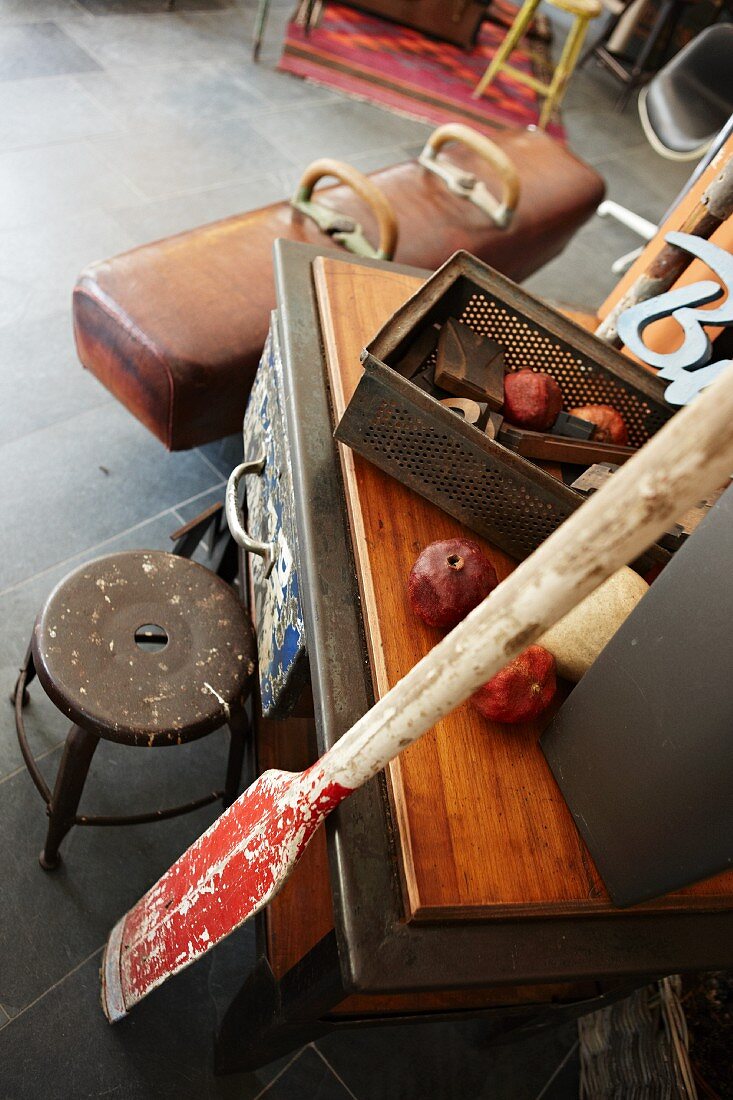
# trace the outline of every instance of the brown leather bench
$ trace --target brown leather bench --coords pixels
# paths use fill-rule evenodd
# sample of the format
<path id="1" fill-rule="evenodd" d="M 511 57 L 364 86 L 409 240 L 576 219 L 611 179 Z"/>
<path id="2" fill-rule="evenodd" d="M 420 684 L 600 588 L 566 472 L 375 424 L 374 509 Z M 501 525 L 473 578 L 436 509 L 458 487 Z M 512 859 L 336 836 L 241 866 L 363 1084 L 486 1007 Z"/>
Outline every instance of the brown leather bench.
<path id="1" fill-rule="evenodd" d="M 74 290 L 74 330 L 80 361 L 171 450 L 188 448 L 240 431 L 246 401 L 267 332 L 275 299 L 271 255 L 272 243 L 278 236 L 322 246 L 330 240 L 315 222 L 285 201 L 149 244 L 92 266 L 82 273 Z M 605 187 L 600 176 L 553 139 L 536 130 L 498 132 L 495 141 L 514 164 L 522 188 L 510 227 L 501 229 L 483 209 L 450 190 L 444 180 L 415 160 L 375 172 L 370 177 L 398 214 L 399 236 L 394 261 L 433 270 L 459 249 L 468 250 L 516 280 L 521 280 L 558 255 L 602 199 Z M 340 185 L 316 191 L 317 201 L 359 221 L 370 241 L 382 227 L 371 206 L 348 186 Z M 483 181 L 492 193 L 507 184 L 500 157 L 491 168 L 473 148 L 453 143 L 448 154 L 436 153 L 436 164 L 450 163 Z"/>

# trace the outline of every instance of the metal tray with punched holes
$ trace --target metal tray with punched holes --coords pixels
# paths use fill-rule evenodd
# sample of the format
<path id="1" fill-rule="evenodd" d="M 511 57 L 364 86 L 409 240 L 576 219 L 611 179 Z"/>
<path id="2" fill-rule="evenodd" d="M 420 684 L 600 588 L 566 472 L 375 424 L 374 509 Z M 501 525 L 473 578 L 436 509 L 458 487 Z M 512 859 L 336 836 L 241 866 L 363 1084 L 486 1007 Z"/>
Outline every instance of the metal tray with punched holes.
<path id="1" fill-rule="evenodd" d="M 662 399 L 664 384 L 591 334 L 469 254 L 458 251 L 392 317 L 363 352 L 364 373 L 334 435 L 338 439 L 514 557 L 523 560 L 581 504 L 584 498 L 536 465 L 494 441 L 445 408 L 395 369 L 422 330 L 453 316 L 502 345 L 508 370 L 530 367 L 550 373 L 561 386 L 566 408 L 589 404 L 611 404 L 625 417 L 631 445 L 641 446 L 674 412 Z M 655 545 L 636 565 L 643 570 L 669 559 L 668 552 Z"/>

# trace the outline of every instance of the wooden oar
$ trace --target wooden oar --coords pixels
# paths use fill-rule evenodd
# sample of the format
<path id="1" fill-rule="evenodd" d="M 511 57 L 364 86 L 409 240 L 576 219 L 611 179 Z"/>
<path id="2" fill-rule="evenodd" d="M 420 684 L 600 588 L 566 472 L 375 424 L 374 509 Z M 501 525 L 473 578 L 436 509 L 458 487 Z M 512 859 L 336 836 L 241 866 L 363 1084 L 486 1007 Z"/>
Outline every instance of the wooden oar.
<path id="1" fill-rule="evenodd" d="M 616 347 L 622 347 L 622 342 L 618 334 L 618 322 L 624 311 L 634 305 L 661 294 L 673 286 L 692 261 L 692 253 L 666 240 L 658 253 L 652 260 L 648 269 L 640 274 L 596 329 L 595 335 Z M 708 239 L 733 213 L 733 155 L 726 162 L 717 176 L 708 186 L 681 226 L 678 232 Z"/>
<path id="2" fill-rule="evenodd" d="M 733 367 L 673 419 L 475 609 L 309 769 L 299 774 L 272 770 L 263 774 L 170 869 L 115 927 L 107 944 L 102 973 L 104 1010 L 111 1021 L 118 1019 L 162 981 L 193 962 L 268 903 L 287 878 L 314 832 L 330 811 L 471 694 L 620 567 L 643 552 L 686 509 L 724 483 L 733 470 Z"/>

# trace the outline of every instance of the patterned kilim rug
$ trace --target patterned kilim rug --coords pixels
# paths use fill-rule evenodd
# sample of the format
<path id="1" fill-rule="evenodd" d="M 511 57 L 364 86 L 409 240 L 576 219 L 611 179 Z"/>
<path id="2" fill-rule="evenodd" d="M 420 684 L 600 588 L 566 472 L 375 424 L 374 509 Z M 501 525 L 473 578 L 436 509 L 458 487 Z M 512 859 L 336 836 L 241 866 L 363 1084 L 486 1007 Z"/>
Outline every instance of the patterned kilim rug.
<path id="1" fill-rule="evenodd" d="M 291 21 L 287 29 L 283 53 L 277 68 L 433 125 L 459 120 L 489 134 L 503 125 L 525 126 L 537 124 L 541 102 L 535 91 L 502 73 L 477 101 L 470 94 L 498 48 L 516 9 L 505 3 L 499 8 L 501 23 L 486 21 L 480 31 L 477 45 L 469 52 L 443 42 L 435 41 L 415 31 L 331 2 L 325 4 L 319 22 L 306 34 L 303 27 Z M 525 38 L 510 58 L 512 65 L 546 81 L 551 70 L 546 19 L 536 24 L 535 33 Z M 564 131 L 557 118 L 547 126 L 550 133 L 564 140 Z"/>

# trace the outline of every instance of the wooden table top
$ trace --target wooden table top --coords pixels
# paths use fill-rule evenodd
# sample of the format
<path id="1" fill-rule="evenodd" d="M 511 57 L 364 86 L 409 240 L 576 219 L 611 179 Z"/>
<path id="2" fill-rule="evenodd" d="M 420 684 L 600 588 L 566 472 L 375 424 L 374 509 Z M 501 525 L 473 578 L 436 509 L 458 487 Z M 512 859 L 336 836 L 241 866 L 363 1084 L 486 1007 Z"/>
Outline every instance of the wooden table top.
<path id="1" fill-rule="evenodd" d="M 417 921 L 570 915 L 605 915 L 638 912 L 721 910 L 733 908 L 733 871 L 630 910 L 614 909 L 540 750 L 538 739 L 551 714 L 536 722 L 509 728 L 487 722 L 465 703 L 391 763 L 388 775 L 392 805 L 398 828 L 398 857 L 407 919 Z M 464 535 L 481 542 L 501 579 L 514 568 L 513 561 L 431 504 L 344 446 L 339 445 L 375 695 L 380 697 L 419 660 L 440 637 L 412 614 L 406 596 L 406 577 L 418 553 L 431 541 Z M 406 275 L 323 257 L 313 263 L 335 418 L 339 419 L 361 375 L 360 352 L 387 319 L 421 283 Z"/>

